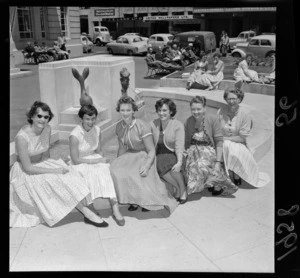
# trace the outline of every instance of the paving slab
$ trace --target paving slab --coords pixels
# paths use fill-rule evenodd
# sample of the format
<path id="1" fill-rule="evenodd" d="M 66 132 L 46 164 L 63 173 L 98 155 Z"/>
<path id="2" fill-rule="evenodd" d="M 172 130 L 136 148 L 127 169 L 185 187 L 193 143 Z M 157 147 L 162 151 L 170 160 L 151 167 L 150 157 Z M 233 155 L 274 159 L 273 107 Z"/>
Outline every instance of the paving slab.
<path id="1" fill-rule="evenodd" d="M 142 234 L 134 235 L 128 234 L 124 237 L 107 239 L 103 240 L 103 245 L 107 258 L 109 270 L 120 271 L 158 271 L 181 272 L 197 271 L 214 272 L 221 270 L 217 267 L 198 250 L 196 246 L 190 241 L 179 231 L 175 228 L 169 228 L 154 232 L 151 230 Z"/>
<path id="2" fill-rule="evenodd" d="M 11 271 L 79 271 L 107 270 L 106 259 L 102 247 L 101 241 L 96 228 L 92 226 L 83 223 L 83 217 L 78 213 L 70 213 L 66 218 L 51 228 L 45 225 L 41 225 L 28 229 L 28 230 L 19 251 L 14 260 Z"/>
<path id="3" fill-rule="evenodd" d="M 249 250 L 258 245 L 266 242 L 266 238 L 272 233 L 272 229 L 253 220 L 243 214 L 226 207 L 219 203 L 210 201 L 217 197 L 202 197 L 199 201 L 191 203 L 189 202 L 175 211 L 168 220 L 179 230 L 197 246 L 197 248 L 211 260 L 213 261 L 217 259 L 237 253 L 242 251 Z M 235 198 L 230 200 L 234 202 Z"/>

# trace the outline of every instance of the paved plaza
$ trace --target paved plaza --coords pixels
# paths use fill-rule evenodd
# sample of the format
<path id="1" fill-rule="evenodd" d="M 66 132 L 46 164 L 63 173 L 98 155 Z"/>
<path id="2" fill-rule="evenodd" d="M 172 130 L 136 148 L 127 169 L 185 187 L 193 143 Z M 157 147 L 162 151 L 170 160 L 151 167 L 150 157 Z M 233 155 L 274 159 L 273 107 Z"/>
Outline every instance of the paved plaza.
<path id="1" fill-rule="evenodd" d="M 111 210 L 107 208 L 107 200 L 97 200 L 96 207 L 105 221 L 109 223 L 109 228 L 98 228 L 84 224 L 82 215 L 77 212 L 73 211 L 67 217 L 51 228 L 46 225 L 41 225 L 31 228 L 10 228 L 10 271 L 157 271 L 180 272 L 274 272 L 274 145 L 273 140 L 266 154 L 259 162 L 260 177 L 266 185 L 258 189 L 243 183 L 238 191 L 232 197 L 213 197 L 206 189 L 201 193 L 190 195 L 187 204 L 179 205 L 173 214 L 169 216 L 166 210 L 143 212 L 139 209 L 133 212 L 128 211 L 126 206 L 121 206 L 121 213 L 125 216 L 126 224 L 122 228 L 112 219 Z M 254 94 L 248 92 L 242 102 L 264 113 L 274 127 L 274 96 Z M 35 74 L 25 77 L 18 81 L 11 93 L 17 97 L 25 83 L 33 89 L 32 99 L 28 99 L 29 106 L 38 95 L 38 75 L 36 70 Z M 114 137 L 104 144 L 104 154 L 111 159 L 116 158 L 117 144 L 117 139 Z M 51 157 L 68 156 L 68 144 L 57 143 L 51 150 Z M 136 73 L 136 87 L 148 86 L 137 82 L 145 76 L 145 72 Z M 158 87 L 158 81 L 145 79 L 148 85 L 153 88 Z M 14 108 L 16 113 L 24 113 L 20 106 Z M 185 88 L 172 88 L 175 90 L 184 92 Z M 204 93 L 203 91 L 192 89 L 191 92 L 195 92 Z M 15 124 L 14 119 L 11 114 L 11 125 Z"/>

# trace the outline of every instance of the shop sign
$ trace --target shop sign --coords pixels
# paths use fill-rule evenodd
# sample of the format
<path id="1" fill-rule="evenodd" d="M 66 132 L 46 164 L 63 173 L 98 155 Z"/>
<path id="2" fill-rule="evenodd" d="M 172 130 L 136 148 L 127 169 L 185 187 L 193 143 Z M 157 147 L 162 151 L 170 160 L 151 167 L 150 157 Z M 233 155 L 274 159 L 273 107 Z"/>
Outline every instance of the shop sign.
<path id="1" fill-rule="evenodd" d="M 94 16 L 99 16 L 103 17 L 108 16 L 115 16 L 115 9 L 95 9 L 94 12 Z"/>
<path id="2" fill-rule="evenodd" d="M 146 21 L 151 21 L 168 20 L 182 20 L 193 19 L 193 15 L 174 15 L 170 16 L 149 16 L 143 17 L 143 20 Z"/>

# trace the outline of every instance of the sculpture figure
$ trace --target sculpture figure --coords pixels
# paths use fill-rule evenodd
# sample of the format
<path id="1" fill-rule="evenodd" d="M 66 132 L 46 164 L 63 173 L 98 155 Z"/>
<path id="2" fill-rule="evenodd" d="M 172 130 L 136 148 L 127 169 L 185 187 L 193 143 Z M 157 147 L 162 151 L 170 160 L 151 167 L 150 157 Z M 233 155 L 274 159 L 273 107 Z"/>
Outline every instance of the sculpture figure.
<path id="1" fill-rule="evenodd" d="M 93 105 L 93 101 L 91 97 L 89 95 L 88 88 L 85 88 L 84 82 L 87 77 L 88 77 L 89 73 L 89 68 L 87 67 L 83 69 L 82 75 L 80 75 L 77 69 L 73 68 L 72 69 L 72 73 L 76 80 L 77 79 L 79 81 L 81 89 L 81 94 L 80 99 L 79 101 L 81 106 L 86 105 Z"/>
<path id="2" fill-rule="evenodd" d="M 127 69 L 128 68 L 122 68 L 122 70 L 120 72 L 120 80 L 122 88 L 121 90 L 122 94 L 122 97 L 128 97 L 127 91 L 129 87 L 129 78 L 130 74 Z"/>

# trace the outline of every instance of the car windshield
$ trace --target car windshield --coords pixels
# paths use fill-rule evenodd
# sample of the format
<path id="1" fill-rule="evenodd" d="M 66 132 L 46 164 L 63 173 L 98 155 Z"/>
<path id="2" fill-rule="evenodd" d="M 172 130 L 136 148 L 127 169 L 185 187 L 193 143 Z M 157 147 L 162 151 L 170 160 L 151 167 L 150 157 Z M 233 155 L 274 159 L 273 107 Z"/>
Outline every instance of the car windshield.
<path id="1" fill-rule="evenodd" d="M 261 45 L 264 46 L 271 46 L 271 42 L 268 40 L 262 39 L 261 41 Z"/>
<path id="2" fill-rule="evenodd" d="M 118 43 L 122 43 L 122 38 L 118 38 L 116 42 Z"/>
<path id="3" fill-rule="evenodd" d="M 151 36 L 150 39 L 151 40 L 155 40 L 155 36 Z"/>
<path id="4" fill-rule="evenodd" d="M 168 40 L 172 40 L 173 38 L 173 36 L 168 36 Z"/>
<path id="5" fill-rule="evenodd" d="M 179 37 L 175 37 L 173 41 L 175 42 L 179 42 L 180 40 L 180 38 Z"/>
<path id="6" fill-rule="evenodd" d="M 190 42 L 194 42 L 196 38 L 197 37 L 188 37 L 187 41 Z"/>
<path id="7" fill-rule="evenodd" d="M 252 39 L 249 43 L 249 45 L 259 45 L 259 40 L 257 39 Z"/>
<path id="8" fill-rule="evenodd" d="M 244 33 L 240 33 L 238 37 L 238 38 L 243 39 L 244 37 Z"/>

